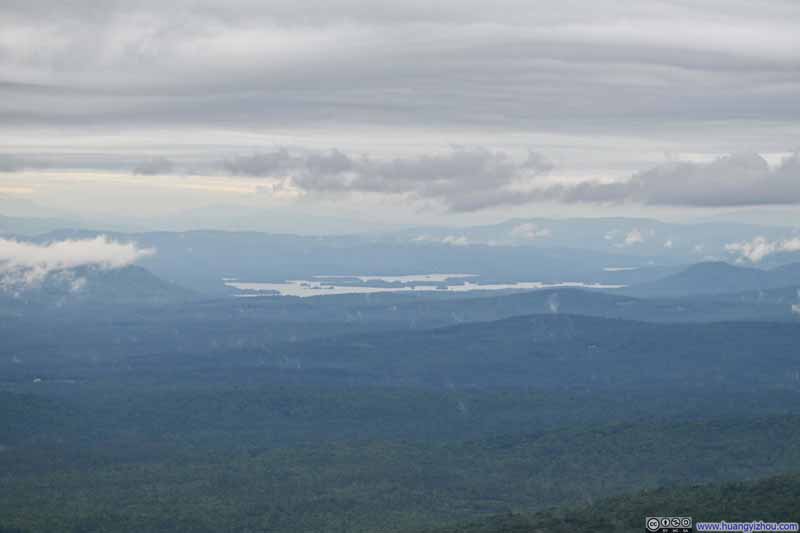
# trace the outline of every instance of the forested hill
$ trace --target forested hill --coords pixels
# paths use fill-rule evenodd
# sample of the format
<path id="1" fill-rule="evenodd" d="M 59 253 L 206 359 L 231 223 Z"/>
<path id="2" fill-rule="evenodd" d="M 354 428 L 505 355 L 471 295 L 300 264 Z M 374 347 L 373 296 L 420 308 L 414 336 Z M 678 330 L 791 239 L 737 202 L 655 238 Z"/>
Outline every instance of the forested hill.
<path id="1" fill-rule="evenodd" d="M 800 324 L 762 323 L 658 324 L 565 315 L 532 315 L 485 323 L 468 324 L 428 331 L 408 332 L 391 332 L 320 339 L 282 346 L 266 357 L 266 362 L 277 354 L 297 361 L 303 371 L 338 371 L 350 379 L 367 380 L 379 375 L 381 381 L 407 384 L 443 385 L 448 383 L 478 386 L 592 387 L 691 384 L 705 386 L 736 383 L 796 386 L 800 360 L 796 347 L 800 339 Z"/>
<path id="2" fill-rule="evenodd" d="M 768 270 L 734 265 L 719 261 L 694 264 L 682 271 L 665 277 L 659 280 L 651 281 L 630 287 L 625 291 L 638 296 L 668 296 L 672 297 L 692 295 L 763 290 L 800 285 L 800 263 L 792 263 Z"/>
<path id="3" fill-rule="evenodd" d="M 168 418 L 140 423 L 130 418 L 124 431 L 109 435 L 104 423 L 85 426 L 79 443 L 61 439 L 59 433 L 31 435 L 18 443 L 9 442 L 0 457 L 0 524 L 29 533 L 79 532 L 151 533 L 304 532 L 392 533 L 463 522 L 513 512 L 536 512 L 559 506 L 576 506 L 639 490 L 751 479 L 800 471 L 800 426 L 797 415 L 671 423 L 645 422 L 565 429 L 527 435 L 498 435 L 469 440 L 422 441 L 412 438 L 382 440 L 354 438 L 273 448 L 266 445 L 275 426 L 268 424 L 250 431 L 232 428 L 224 416 L 207 430 L 175 427 Z M 698 512 L 684 502 L 701 501 L 702 492 L 683 497 L 678 493 L 658 491 L 647 506 L 624 498 L 581 511 L 566 523 L 586 524 L 584 517 L 607 516 L 610 523 L 647 512 Z M 765 506 L 753 517 L 775 517 L 783 492 L 771 491 L 776 506 Z M 739 501 L 735 490 L 730 492 L 731 510 Z"/>
<path id="4" fill-rule="evenodd" d="M 425 531 L 425 533 L 637 533 L 644 531 L 645 518 L 652 516 L 690 516 L 695 521 L 748 521 L 759 520 L 779 522 L 800 522 L 800 473 L 769 478 L 758 481 L 665 488 L 604 500 L 582 508 L 560 508 L 531 515 L 517 514 L 499 515 L 475 522 Z"/>

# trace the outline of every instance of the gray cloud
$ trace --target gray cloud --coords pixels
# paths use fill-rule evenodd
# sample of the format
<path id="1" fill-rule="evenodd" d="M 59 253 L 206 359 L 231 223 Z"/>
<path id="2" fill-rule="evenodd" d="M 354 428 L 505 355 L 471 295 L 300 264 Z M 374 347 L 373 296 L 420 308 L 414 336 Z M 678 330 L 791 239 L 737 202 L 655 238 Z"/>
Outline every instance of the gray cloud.
<path id="1" fill-rule="evenodd" d="M 280 148 L 274 151 L 257 153 L 252 155 L 238 156 L 222 161 L 223 168 L 233 175 L 238 175 L 260 177 L 279 176 L 292 169 L 297 168 L 303 165 L 302 159 L 290 155 L 286 148 Z"/>
<path id="2" fill-rule="evenodd" d="M 526 160 L 518 162 L 505 152 L 478 147 L 460 147 L 447 153 L 381 160 L 364 157 L 356 158 L 337 150 L 291 152 L 287 147 L 228 159 L 220 164 L 233 175 L 277 178 L 284 180 L 281 186 L 290 186 L 309 193 L 361 192 L 408 195 L 418 199 L 436 200 L 452 211 L 472 211 L 499 206 L 521 205 L 542 200 L 572 203 L 592 203 L 611 204 L 629 202 L 647 205 L 704 207 L 791 204 L 800 203 L 800 154 L 791 155 L 773 169 L 759 154 L 736 154 L 724 156 L 707 163 L 672 161 L 635 174 L 625 182 L 586 181 L 569 184 L 548 184 L 542 177 L 554 169 L 554 165 L 539 152 L 530 152 Z M 632 244 L 640 241 L 629 235 Z"/>
<path id="3" fill-rule="evenodd" d="M 487 207 L 529 202 L 532 194 L 526 189 L 540 176 L 552 170 L 553 166 L 542 154 L 531 152 L 523 163 L 515 162 L 507 153 L 479 147 L 457 147 L 446 153 L 384 160 L 376 160 L 366 157 L 355 158 L 335 149 L 327 151 L 306 151 L 302 153 L 292 153 L 286 148 L 227 159 L 221 165 L 232 174 L 285 179 L 285 184 L 309 193 L 327 193 L 360 192 L 409 195 L 419 199 L 434 199 L 453 211 L 471 211 Z"/>
<path id="4" fill-rule="evenodd" d="M 570 185 L 557 185 L 540 191 L 540 197 L 570 202 L 615 203 L 629 201 L 651 205 L 696 206 L 734 206 L 792 204 L 800 203 L 800 156 L 796 154 L 786 158 L 776 168 L 771 169 L 764 158 L 757 154 L 734 154 L 718 158 L 708 163 L 680 162 L 670 162 L 636 174 L 629 181 L 612 183 L 586 182 Z"/>
<path id="5" fill-rule="evenodd" d="M 335 176 L 348 172 L 355 172 L 360 171 L 358 163 L 337 149 L 326 151 L 317 151 L 303 150 L 298 153 L 291 153 L 286 147 L 280 147 L 270 151 L 263 151 L 248 155 L 241 155 L 226 159 L 220 164 L 226 171 L 234 175 L 261 177 L 278 177 L 288 175 L 294 176 L 297 181 L 303 181 L 311 184 L 315 179 L 319 181 L 314 188 L 325 188 L 323 184 L 326 177 Z M 337 181 L 331 181 L 331 187 L 337 189 L 342 187 L 336 185 Z"/>
<path id="6" fill-rule="evenodd" d="M 612 183 L 592 181 L 548 187 L 537 178 L 552 166 L 535 153 L 526 161 L 513 160 L 502 151 L 463 149 L 442 155 L 390 158 L 414 149 L 427 153 L 447 142 L 496 145 L 511 151 L 533 144 L 561 163 L 564 176 L 626 176 L 650 163 L 661 150 L 715 154 L 752 149 L 764 154 L 793 150 L 800 127 L 800 31 L 800 6 L 788 0 L 594 1 L 591 9 L 576 1 L 388 0 L 272 0 L 112 1 L 4 0 L 0 22 L 0 138 L 8 150 L 40 151 L 55 168 L 103 169 L 147 175 L 175 171 L 171 161 L 200 175 L 213 160 L 269 143 L 340 147 L 342 151 L 279 150 L 227 158 L 214 168 L 238 176 L 273 177 L 307 193 L 368 192 L 402 195 L 440 204 L 453 211 L 470 211 L 547 200 L 581 203 L 633 202 L 652 205 L 715 206 L 798 202 L 797 157 L 770 171 L 759 155 L 735 155 L 707 164 L 672 162 Z M 24 158 L 0 158 L 0 171 L 12 172 L 36 167 Z M 148 153 L 156 145 L 167 158 L 138 163 L 130 154 Z M 364 150 L 384 159 L 353 156 Z"/>
<path id="7" fill-rule="evenodd" d="M 100 121 L 116 123 L 124 119 L 150 123 L 262 124 L 266 121 L 388 123 L 430 121 L 438 125 L 491 124 L 519 127 L 554 120 L 561 128 L 585 123 L 588 116 L 631 126 L 632 122 L 659 124 L 666 118 L 711 118 L 796 119 L 800 111 L 797 100 L 800 9 L 785 0 L 726 3 L 715 0 L 688 2 L 643 1 L 624 5 L 612 0 L 596 0 L 589 11 L 580 3 L 549 0 L 534 3 L 514 0 L 488 4 L 477 0 L 422 2 L 338 0 L 303 2 L 246 0 L 175 2 L 5 1 L 0 26 L 1 117 L 18 122 L 53 121 Z"/>
<path id="8" fill-rule="evenodd" d="M 137 175 L 154 175 L 171 173 L 174 169 L 174 164 L 170 159 L 163 157 L 155 157 L 141 163 L 134 167 L 133 173 Z"/>
<path id="9" fill-rule="evenodd" d="M 14 156 L 8 155 L 0 156 L 0 172 L 14 172 L 22 170 L 26 167 L 24 161 Z"/>
<path id="10" fill-rule="evenodd" d="M 41 159 L 11 154 L 0 154 L 0 172 L 19 172 L 27 169 L 46 168 L 49 164 Z"/>

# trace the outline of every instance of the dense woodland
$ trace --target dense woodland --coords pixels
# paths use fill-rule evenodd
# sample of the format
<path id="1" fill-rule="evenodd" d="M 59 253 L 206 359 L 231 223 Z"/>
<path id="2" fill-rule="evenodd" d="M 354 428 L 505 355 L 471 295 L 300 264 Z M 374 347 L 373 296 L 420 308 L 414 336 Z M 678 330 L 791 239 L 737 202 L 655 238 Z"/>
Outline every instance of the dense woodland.
<path id="1" fill-rule="evenodd" d="M 1 352 L 0 523 L 6 532 L 207 532 L 639 531 L 644 515 L 672 512 L 700 517 L 778 518 L 795 512 L 800 466 L 800 325 L 786 318 L 759 321 L 758 310 L 786 308 L 783 288 L 754 300 L 749 294 L 652 299 L 572 289 L 460 296 L 432 293 L 312 298 L 203 299 L 159 282 L 143 301 L 107 306 L 96 300 L 64 301 L 62 293 L 5 304 Z M 688 310 L 682 321 L 668 319 L 679 310 Z"/>
<path id="2" fill-rule="evenodd" d="M 800 509 L 797 504 L 800 499 L 800 478 L 796 475 L 774 477 L 756 481 L 661 489 L 612 498 L 580 507 L 549 510 L 533 515 L 508 514 L 495 516 L 479 521 L 429 530 L 425 533 L 522 533 L 545 532 L 566 533 L 578 531 L 592 531 L 612 533 L 638 532 L 643 530 L 643 516 L 691 516 L 695 521 L 714 522 L 723 520 L 748 522 L 759 516 L 771 518 L 763 521 L 786 522 L 800 522 Z"/>

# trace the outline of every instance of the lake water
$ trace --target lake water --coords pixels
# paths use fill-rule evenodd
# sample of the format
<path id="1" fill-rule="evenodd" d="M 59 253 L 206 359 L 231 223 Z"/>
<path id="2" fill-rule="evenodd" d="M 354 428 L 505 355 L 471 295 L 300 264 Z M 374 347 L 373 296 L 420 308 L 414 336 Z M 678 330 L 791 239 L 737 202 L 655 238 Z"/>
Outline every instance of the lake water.
<path id="1" fill-rule="evenodd" d="M 476 276 L 471 274 L 423 274 L 421 275 L 389 276 L 317 276 L 309 280 L 291 280 L 279 283 L 247 282 L 229 279 L 224 280 L 226 285 L 252 294 L 261 292 L 284 296 L 307 297 L 327 295 L 358 294 L 389 292 L 419 292 L 424 291 L 445 292 L 460 292 L 506 290 L 527 290 L 564 287 L 603 289 L 612 289 L 624 287 L 620 285 L 606 285 L 593 283 L 573 282 L 553 283 L 531 282 L 499 283 L 481 284 L 466 280 Z M 337 284 L 336 279 L 357 280 L 366 283 L 372 282 L 401 283 L 405 285 L 395 287 Z M 428 284 L 414 285 L 421 282 Z M 435 287 L 429 283 L 436 283 Z M 452 284 L 447 282 L 453 280 Z"/>

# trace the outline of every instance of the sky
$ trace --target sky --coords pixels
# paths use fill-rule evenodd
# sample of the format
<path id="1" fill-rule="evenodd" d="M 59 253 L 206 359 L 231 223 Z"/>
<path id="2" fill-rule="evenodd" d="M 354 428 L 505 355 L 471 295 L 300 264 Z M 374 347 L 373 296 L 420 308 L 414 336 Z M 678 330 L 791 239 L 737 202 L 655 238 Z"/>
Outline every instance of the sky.
<path id="1" fill-rule="evenodd" d="M 733 213 L 775 213 L 773 220 L 800 212 L 800 63 L 800 4 L 793 0 L 480 1 L 286 0 L 171 1 L 5 0 L 0 5 L 0 204 L 19 214 L 67 214 L 140 222 L 190 217 L 204 210 L 266 212 L 288 217 L 299 232 L 312 227 L 311 218 L 352 220 L 347 229 L 386 225 L 484 223 L 516 216 L 631 215 L 683 220 Z"/>

